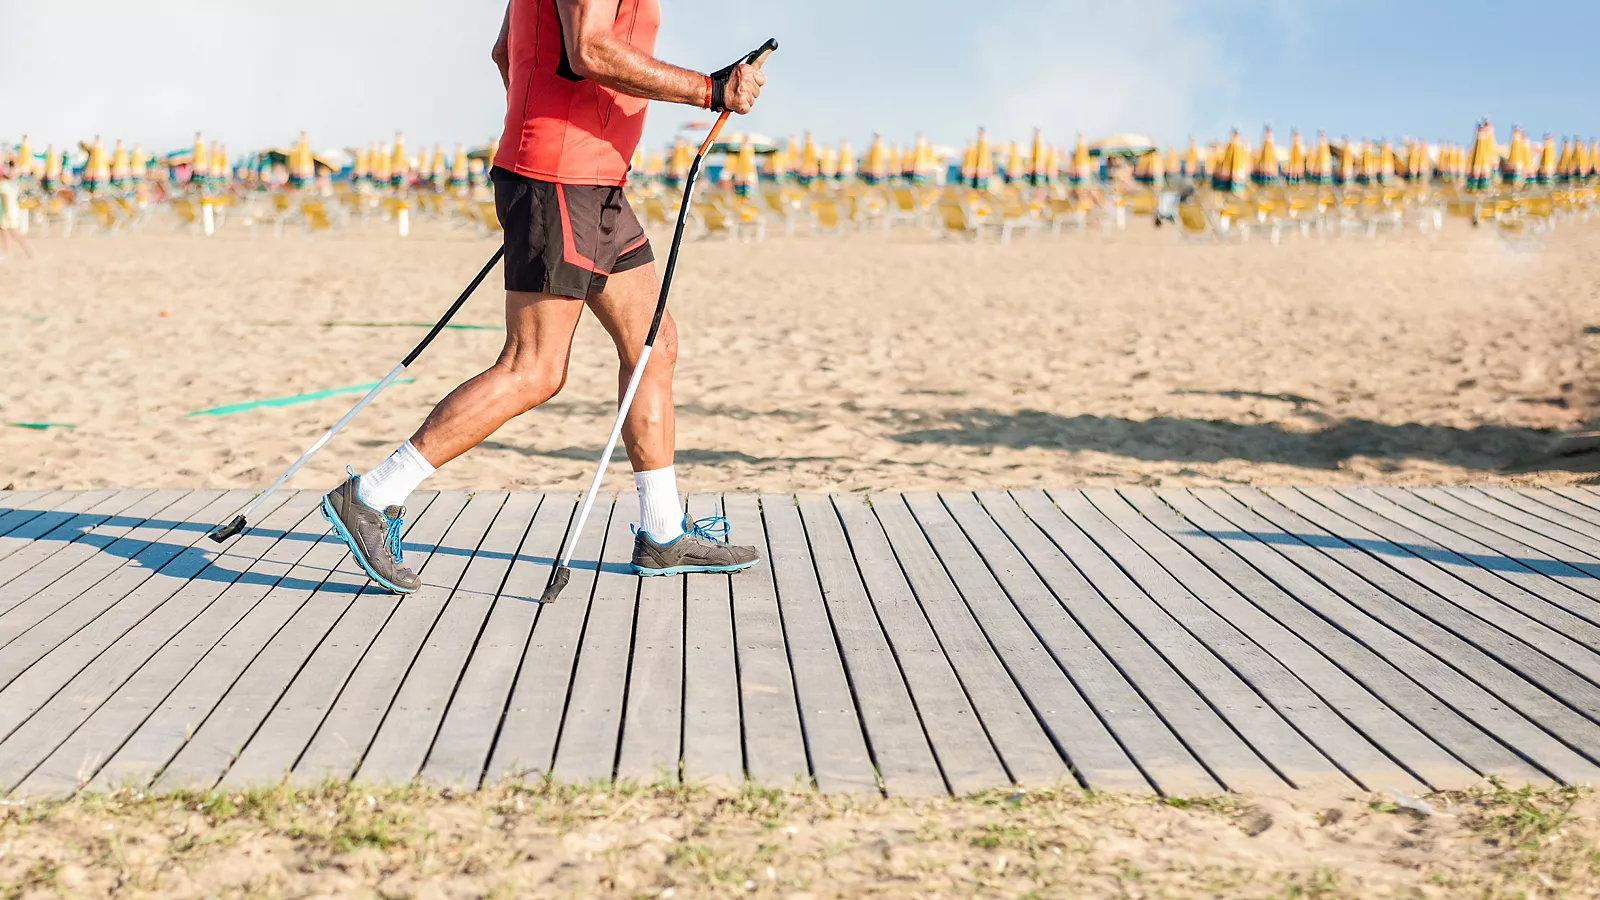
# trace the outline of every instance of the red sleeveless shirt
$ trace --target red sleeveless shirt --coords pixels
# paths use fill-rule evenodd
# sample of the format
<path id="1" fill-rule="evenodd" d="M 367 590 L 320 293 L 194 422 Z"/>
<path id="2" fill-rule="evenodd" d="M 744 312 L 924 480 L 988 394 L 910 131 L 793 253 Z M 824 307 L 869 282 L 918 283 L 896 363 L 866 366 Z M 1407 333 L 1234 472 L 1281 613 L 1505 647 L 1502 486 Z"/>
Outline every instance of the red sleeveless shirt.
<path id="1" fill-rule="evenodd" d="M 643 129 L 648 100 L 623 94 L 576 75 L 570 68 L 555 0 L 511 0 L 509 18 L 510 81 L 504 130 L 493 164 L 528 177 L 565 184 L 586 185 L 623 185 Z M 659 0 L 620 0 L 612 32 L 620 39 L 641 52 L 653 55 L 660 19 Z"/>

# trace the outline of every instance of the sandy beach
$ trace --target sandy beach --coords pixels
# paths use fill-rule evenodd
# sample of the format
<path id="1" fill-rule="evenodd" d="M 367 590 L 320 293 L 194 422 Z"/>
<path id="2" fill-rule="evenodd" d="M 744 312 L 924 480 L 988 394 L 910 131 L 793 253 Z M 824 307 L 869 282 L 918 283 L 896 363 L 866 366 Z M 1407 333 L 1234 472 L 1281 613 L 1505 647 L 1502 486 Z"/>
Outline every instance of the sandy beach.
<path id="1" fill-rule="evenodd" d="M 854 490 L 1021 486 L 1478 482 L 1567 483 L 1590 477 L 1593 456 L 1552 454 L 1558 432 L 1584 429 L 1600 368 L 1600 337 L 1584 333 L 1600 316 L 1600 225 L 1579 223 L 1557 231 L 1538 250 L 1513 249 L 1493 233 L 1452 221 L 1440 236 L 1213 245 L 1175 242 L 1171 232 L 1132 222 L 1127 232 L 1029 236 L 1006 246 L 935 239 L 927 231 L 772 238 L 758 245 L 703 240 L 686 245 L 672 301 L 683 337 L 678 376 L 679 480 L 687 489 Z M 493 244 L 464 230 L 423 222 L 403 241 L 385 229 L 277 239 L 230 229 L 210 241 L 174 232 L 160 219 L 136 234 L 35 239 L 36 259 L 0 259 L 0 421 L 71 424 L 75 429 L 0 427 L 0 488 L 261 486 L 271 479 L 355 401 L 357 394 L 217 416 L 187 414 L 215 406 L 374 382 L 409 349 L 436 317 L 490 254 Z M 428 482 L 436 488 L 580 488 L 607 429 L 615 398 L 615 358 L 606 336 L 588 316 L 578 334 L 567 389 L 550 404 L 517 420 Z M 413 369 L 296 478 L 296 487 L 328 488 L 347 464 L 368 468 L 404 439 L 440 397 L 493 360 L 503 335 L 494 328 L 449 330 Z M 456 321 L 496 327 L 502 321 L 498 272 Z"/>

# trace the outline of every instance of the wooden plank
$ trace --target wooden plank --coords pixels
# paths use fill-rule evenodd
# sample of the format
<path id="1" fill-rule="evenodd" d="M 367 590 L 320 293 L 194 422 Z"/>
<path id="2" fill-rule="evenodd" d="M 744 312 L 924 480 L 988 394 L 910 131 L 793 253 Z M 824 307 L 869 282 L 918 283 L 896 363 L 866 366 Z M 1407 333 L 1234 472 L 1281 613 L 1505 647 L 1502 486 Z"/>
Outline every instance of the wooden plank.
<path id="1" fill-rule="evenodd" d="M 55 681 L 66 682 L 60 691 L 40 690 L 32 674 L 49 672 L 48 657 L 0 693 L 0 732 L 9 732 L 0 745 L 0 792 L 8 792 L 59 747 L 93 713 L 114 694 L 133 695 L 133 702 L 157 703 L 192 667 L 287 571 L 309 545 L 280 539 L 283 532 L 313 512 L 317 498 L 297 493 L 261 522 L 263 526 L 237 539 L 177 591 L 168 601 L 85 667 Z M 103 760 L 85 759 L 78 762 L 91 772 Z"/>
<path id="2" fill-rule="evenodd" d="M 761 494 L 760 513 L 769 552 L 768 561 L 792 673 L 801 728 L 814 781 L 823 793 L 879 794 L 878 771 L 885 761 L 876 755 L 876 744 L 882 740 L 891 767 L 898 772 L 913 772 L 912 780 L 926 780 L 928 773 L 937 779 L 937 769 L 918 722 L 903 717 L 909 701 L 897 668 L 884 669 L 862 683 L 869 705 L 859 711 L 852 683 L 858 676 L 854 664 L 848 669 L 843 633 L 836 635 L 829 598 L 825 598 L 795 496 L 787 494 Z M 914 744 L 895 746 L 895 738 L 915 740 Z M 754 745 L 747 740 L 754 772 Z M 877 727 L 869 747 L 868 728 Z M 880 707 L 893 712 L 881 719 Z M 751 722 L 747 696 L 746 721 Z M 751 520 L 745 508 L 744 521 Z"/>
<path id="3" fill-rule="evenodd" d="M 1489 598 L 1468 595 L 1456 586 L 1462 586 L 1417 557 L 1396 556 L 1381 563 L 1347 541 L 1361 541 L 1372 547 L 1394 546 L 1301 497 L 1284 496 L 1282 503 L 1261 491 L 1235 490 L 1233 495 L 1282 528 L 1287 520 L 1313 531 L 1302 532 L 1326 554 L 1389 596 L 1374 598 L 1373 612 L 1422 640 L 1429 649 L 1465 672 L 1471 672 L 1489 689 L 1524 708 L 1526 713 L 1572 745 L 1600 755 L 1600 727 L 1577 713 L 1600 717 L 1600 689 L 1508 632 L 1491 625 L 1463 610 L 1462 605 L 1491 606 L 1486 613 L 1505 612 Z M 1565 640 L 1553 634 L 1544 640 L 1546 647 Z M 1483 668 L 1491 659 L 1499 665 Z M 1496 687 L 1482 679 L 1492 678 Z"/>
<path id="4" fill-rule="evenodd" d="M 1590 572 L 1561 560 L 1560 555 L 1573 553 L 1563 545 L 1490 517 L 1442 493 L 1429 495 L 1424 489 L 1377 488 L 1362 489 L 1382 500 L 1391 503 L 1465 538 L 1480 544 L 1574 592 L 1593 599 L 1600 597 L 1600 570 Z M 1594 606 L 1584 605 L 1567 609 L 1594 622 L 1600 613 Z M 1484 521 L 1473 521 L 1475 515 Z M 1496 528 L 1489 527 L 1490 522 L 1496 523 Z"/>
<path id="5" fill-rule="evenodd" d="M 1019 506 L 1081 572 L 1094 590 L 1083 605 L 1069 609 L 1102 648 L 1106 648 L 1150 704 L 1219 781 L 1230 790 L 1272 792 L 1282 790 L 1286 783 L 1249 742 L 1241 738 L 1217 707 L 1236 713 L 1239 703 L 1257 704 L 1245 693 L 1213 674 L 1200 685 L 1218 693 L 1215 701 L 1189 683 L 1171 661 L 1147 636 L 1141 624 L 1126 620 L 1121 610 L 1148 599 L 1041 490 L 1012 491 Z M 1158 630 L 1156 638 L 1170 637 L 1170 628 Z M 1155 616 L 1141 616 L 1155 624 Z"/>
<path id="6" fill-rule="evenodd" d="M 796 499 L 824 603 L 844 662 L 869 747 L 885 789 L 892 795 L 944 795 L 948 788 L 901 669 L 870 600 L 836 512 L 827 496 L 807 494 Z M 775 541 L 781 527 L 789 527 L 787 514 L 780 519 L 768 515 L 768 528 Z M 779 579 L 780 598 L 785 594 L 785 583 Z"/>
<path id="7" fill-rule="evenodd" d="M 56 509 L 65 503 L 78 501 L 84 492 L 80 491 L 54 490 L 45 492 L 24 502 L 16 502 L 5 508 L 0 510 L 0 536 L 8 535 L 25 524 L 38 518 L 45 513 Z M 64 519 L 56 519 L 57 524 Z"/>
<path id="8" fill-rule="evenodd" d="M 1293 679 L 1288 692 L 1269 697 L 1308 739 L 1368 790 L 1394 788 L 1409 792 L 1445 785 L 1456 789 L 1475 783 L 1479 777 L 1392 710 L 1311 644 L 1258 608 L 1214 571 L 1227 566 L 1242 575 L 1248 568 L 1217 542 L 1197 534 L 1148 489 L 1123 489 L 1113 495 L 1097 490 L 1084 491 L 1088 498 L 1215 615 L 1268 654 L 1285 669 L 1262 692 L 1280 690 L 1285 676 Z M 1256 574 L 1259 583 L 1243 590 L 1271 593 L 1278 589 Z M 1347 637 L 1330 628 L 1324 637 L 1349 642 Z M 1421 784 L 1412 773 L 1426 779 Z"/>
<path id="9" fill-rule="evenodd" d="M 1475 489 L 1448 487 L 1426 489 L 1426 494 L 1431 500 L 1441 493 L 1474 510 L 1470 515 L 1503 532 L 1505 522 L 1555 543 L 1557 557 L 1600 578 L 1600 541 L 1589 535 L 1584 524 L 1551 510 L 1548 516 L 1535 515 Z"/>
<path id="10" fill-rule="evenodd" d="M 638 579 L 638 603 L 634 623 L 617 761 L 617 778 L 638 783 L 673 782 L 679 780 L 683 739 L 685 675 L 685 578 L 653 576 Z M 640 508 L 636 495 L 625 507 L 620 499 L 617 518 L 632 519 L 624 512 Z"/>
<path id="11" fill-rule="evenodd" d="M 1552 589 L 1559 593 L 1571 593 L 1504 557 L 1436 526 L 1392 504 L 1386 504 L 1392 514 L 1445 539 L 1441 543 L 1330 488 L 1305 488 L 1296 493 L 1321 506 L 1462 581 L 1496 601 L 1500 606 L 1472 611 L 1559 660 L 1574 650 L 1585 655 L 1572 668 L 1581 672 L 1595 664 L 1594 651 L 1600 650 L 1600 626 L 1574 615 L 1544 599 L 1539 592 Z M 1387 554 L 1383 548 L 1361 545 L 1380 558 Z M 1530 591 L 1519 585 L 1518 569 L 1527 579 Z M 1273 490 L 1274 497 L 1290 491 Z M 1373 505 L 1384 505 L 1384 501 L 1374 499 Z M 1548 636 L 1558 639 L 1552 645 Z"/>
<path id="12" fill-rule="evenodd" d="M 749 571 L 735 575 L 687 575 L 684 580 L 684 634 L 683 769 L 685 780 L 733 785 L 745 779 L 741 740 L 740 690 L 732 599 L 733 582 L 759 576 Z M 721 514 L 719 496 L 711 493 L 691 493 L 688 498 L 689 517 L 697 520 Z M 751 535 L 733 531 L 730 523 L 730 541 L 747 545 Z"/>
<path id="13" fill-rule="evenodd" d="M 1549 485 L 1544 488 L 1572 501 L 1583 505 L 1591 509 L 1600 509 L 1600 493 L 1596 493 L 1593 488 L 1579 486 Z"/>
<path id="14" fill-rule="evenodd" d="M 347 555 L 306 603 L 312 607 L 323 604 L 345 607 L 332 628 L 322 637 L 298 671 L 284 674 L 289 683 L 221 780 L 218 789 L 229 790 L 280 782 L 291 773 L 373 640 L 402 600 L 371 582 L 355 560 Z M 434 551 L 469 500 L 465 491 L 414 493 L 409 500 L 414 506 L 426 506 L 410 525 L 403 542 L 407 564 L 426 577 L 426 569 Z"/>
<path id="15" fill-rule="evenodd" d="M 491 610 L 543 497 L 538 492 L 516 492 L 507 496 L 412 665 L 356 774 L 360 781 L 394 784 L 407 783 L 420 773 L 463 672 L 483 631 Z"/>
<path id="16" fill-rule="evenodd" d="M 1573 498 L 1578 497 L 1590 498 L 1595 495 L 1576 488 L 1553 485 L 1537 487 L 1509 489 L 1495 488 L 1484 491 L 1491 496 L 1500 497 L 1502 491 L 1508 490 L 1521 498 L 1539 505 L 1551 508 L 1565 515 L 1584 522 L 1589 526 L 1587 533 L 1593 534 L 1600 531 L 1600 510 Z"/>
<path id="17" fill-rule="evenodd" d="M 1587 783 L 1600 773 L 1592 764 L 1530 720 L 1518 708 L 1479 683 L 1475 669 L 1488 668 L 1499 670 L 1488 681 L 1498 690 L 1510 685 L 1516 694 L 1530 687 L 1476 651 L 1459 656 L 1470 661 L 1466 670 L 1459 671 L 1418 643 L 1422 636 L 1411 630 L 1411 620 L 1420 619 L 1381 591 L 1316 548 L 1299 540 L 1294 534 L 1314 536 L 1315 528 L 1262 497 L 1262 509 L 1276 507 L 1278 520 L 1261 516 L 1220 489 L 1195 489 L 1191 494 L 1234 525 L 1234 530 L 1213 533 L 1224 541 L 1260 540 L 1332 590 L 1333 594 L 1308 594 L 1297 588 L 1290 590 L 1339 627 L 1378 652 L 1444 702 L 1545 771 L 1570 783 Z M 1509 772 L 1491 765 L 1487 770 L 1474 763 L 1485 774 L 1527 780 L 1514 766 Z M 1446 744 L 1468 763 L 1468 751 Z M 1404 618 L 1388 618 L 1394 607 L 1400 607 Z M 1424 622 L 1430 633 L 1441 630 Z M 1274 575 L 1281 586 L 1288 583 Z"/>
<path id="18" fill-rule="evenodd" d="M 632 549 L 631 511 L 637 507 L 637 496 L 630 492 L 618 496 L 610 519 L 586 623 L 579 649 L 551 773 L 553 778 L 567 782 L 609 781 L 613 778 L 617 756 L 640 579 L 630 569 Z"/>
<path id="19" fill-rule="evenodd" d="M 167 770 L 164 785 L 209 789 L 266 710 L 252 707 L 251 698 L 263 675 L 280 687 L 299 666 L 286 659 L 280 647 L 304 636 L 304 621 L 337 612 L 334 604 L 305 604 L 345 555 L 343 542 L 320 531 L 321 516 L 307 516 L 304 530 L 293 531 L 282 540 L 303 542 L 311 546 L 274 587 L 162 698 L 159 683 L 142 690 L 137 674 L 18 788 L 29 795 L 60 796 L 72 791 L 84 775 L 81 759 L 107 760 L 88 782 L 93 789 L 106 790 L 121 786 L 145 787 L 182 750 L 177 771 Z M 220 737 L 241 718 L 251 723 L 234 731 L 243 734 L 225 748 Z M 200 760 L 209 756 L 215 760 L 209 776 L 201 774 Z M 270 707 L 270 700 L 257 700 L 255 705 Z"/>
<path id="20" fill-rule="evenodd" d="M 323 594 L 322 602 L 308 603 L 310 597 L 325 586 L 348 554 L 342 540 L 325 533 L 256 609 L 271 612 L 274 620 L 288 619 L 269 634 L 266 629 L 278 621 L 245 621 L 140 722 L 132 705 L 102 709 L 122 713 L 120 721 L 98 722 L 93 718 L 62 747 L 64 752 L 75 744 L 104 744 L 117 749 L 89 783 L 90 789 L 105 790 L 124 785 L 144 787 L 160 775 L 162 786 L 208 790 L 236 756 L 308 654 L 346 607 L 358 586 L 351 586 L 342 604 L 336 595 Z M 69 762 L 73 754 L 59 751 L 24 784 L 25 790 L 64 773 L 49 771 L 58 756 Z"/>
<path id="21" fill-rule="evenodd" d="M 1022 512 L 1009 493 L 985 491 L 980 497 L 964 491 L 943 493 L 940 497 L 1016 608 L 1062 670 L 1152 786 L 1170 796 L 1190 796 L 1216 792 L 1220 786 L 1150 706 L 1116 664 L 1067 611 L 1104 602 L 1066 558 Z M 1086 717 L 1083 728 L 1094 728 Z"/>
<path id="22" fill-rule="evenodd" d="M 123 606 L 124 601 L 153 575 L 187 551 L 205 535 L 204 528 L 218 516 L 231 511 L 226 504 L 249 500 L 250 491 L 225 492 L 209 490 L 195 492 L 189 496 L 196 502 L 210 500 L 203 507 L 187 514 L 187 519 L 156 538 L 111 573 L 91 585 L 73 576 L 66 577 L 31 599 L 64 604 L 11 641 L 0 655 L 0 688 L 7 684 L 40 659 L 105 616 L 111 616 L 111 621 L 132 624 Z"/>
<path id="23" fill-rule="evenodd" d="M 759 500 L 753 493 L 725 494 L 723 504 L 735 541 L 758 547 L 764 562 L 731 580 L 733 629 L 745 765 L 748 778 L 756 784 L 794 789 L 811 783 L 794 674 L 791 669 L 785 627 L 773 574 L 777 562 L 768 542 Z M 831 718 L 844 729 L 842 742 L 849 742 L 858 771 L 864 775 L 861 788 L 877 792 L 870 763 L 843 672 L 813 577 L 809 583 L 816 598 L 811 605 L 812 623 L 821 622 L 816 636 L 827 643 L 816 651 L 821 661 L 816 676 L 841 694 L 845 707 Z M 819 733 L 818 737 L 830 746 L 818 748 L 819 752 L 832 758 L 835 735 Z M 836 787 L 831 774 L 839 768 L 830 763 L 829 787 Z"/>
<path id="24" fill-rule="evenodd" d="M 616 499 L 614 494 L 599 494 L 571 555 L 571 580 L 558 601 L 540 606 L 491 755 L 484 782 L 497 783 L 544 775 L 551 771 L 571 688 L 579 648 L 583 641 L 595 584 Z M 540 561 L 542 567 L 531 571 L 525 582 L 535 600 L 543 589 L 557 549 L 550 550 L 550 559 Z M 560 534 L 574 526 L 575 512 L 553 525 Z"/>
<path id="25" fill-rule="evenodd" d="M 1485 495 L 1506 505 L 1561 526 L 1600 543 L 1600 512 L 1545 491 L 1540 490 L 1535 493 L 1525 489 L 1486 485 L 1472 486 L 1470 490 Z"/>
<path id="26" fill-rule="evenodd" d="M 73 492 L 47 489 L 13 492 L 9 499 L 0 504 L 0 537 L 4 535 L 56 505 L 67 500 L 77 492 Z"/>
<path id="27" fill-rule="evenodd" d="M 1536 551 L 1481 529 L 1487 539 L 1496 541 L 1499 547 L 1488 545 L 1466 535 L 1463 529 L 1447 527 L 1454 519 L 1468 526 L 1473 525 L 1406 493 L 1396 501 L 1370 488 L 1351 488 L 1338 491 L 1340 497 L 1427 539 L 1546 602 L 1546 608 L 1559 608 L 1560 616 L 1549 621 L 1562 622 L 1581 621 L 1591 626 L 1600 625 L 1600 603 L 1570 587 L 1561 579 L 1563 574 L 1589 581 L 1583 574 Z M 1502 546 L 1526 557 L 1520 559 L 1505 555 Z M 1571 634 L 1581 634 L 1581 629 L 1572 629 Z"/>
<path id="28" fill-rule="evenodd" d="M 387 718 L 397 692 L 483 538 L 506 499 L 506 492 L 484 492 L 472 494 L 466 505 L 429 558 L 425 572 L 419 571 L 423 586 L 402 598 L 350 675 L 334 705 L 294 769 L 292 780 L 297 785 L 314 785 L 330 779 L 348 780 L 360 767 L 378 731 Z M 424 739 L 431 743 L 431 733 Z"/>
<path id="29" fill-rule="evenodd" d="M 91 533 L 96 527 L 107 523 L 117 514 L 130 507 L 154 492 L 148 489 L 118 490 L 73 515 L 66 515 L 73 503 L 63 504 L 61 508 L 44 515 L 0 539 L 0 588 L 4 588 L 24 573 Z M 0 612 L 8 609 L 24 598 L 0 590 Z M 48 530 L 44 530 L 45 519 L 60 516 Z M 84 499 L 99 492 L 84 493 Z"/>
<path id="30" fill-rule="evenodd" d="M 1057 760 L 1064 756 L 1085 784 L 1096 790 L 1148 792 L 1151 786 L 1017 610 L 951 513 L 934 493 L 914 492 L 903 496 L 937 559 L 931 563 L 942 564 L 998 660 L 1025 698 L 1029 712 L 1048 733 L 1048 739 Z M 1022 768 L 1014 761 L 1007 740 L 991 727 L 997 746 L 1014 775 Z M 885 519 L 884 505 L 873 504 L 893 543 L 897 535 Z M 1040 780 L 1064 780 L 1068 772 L 1050 773 L 1047 768 Z M 974 692 L 974 703 L 987 714 L 987 706 Z"/>
<path id="31" fill-rule="evenodd" d="M 880 526 L 881 537 L 866 527 L 866 540 L 854 540 L 855 546 L 881 549 L 885 538 L 903 579 L 897 584 L 893 568 L 888 568 L 889 603 L 898 603 L 902 583 L 910 587 L 909 612 L 919 607 L 929 635 L 934 638 L 961 692 L 982 725 L 985 746 L 997 756 L 1008 779 L 1022 785 L 1049 785 L 1072 781 L 1072 775 L 1032 706 L 997 654 L 997 648 L 976 619 L 953 578 L 950 568 L 935 552 L 922 525 L 913 516 L 903 495 L 875 493 L 870 511 Z M 835 502 L 853 508 L 843 516 L 848 528 L 867 508 L 858 495 L 841 495 Z M 958 530 L 945 518 L 946 536 L 965 543 Z M 939 505 L 933 495 L 919 497 L 927 513 L 926 504 Z M 904 666 L 907 652 L 896 640 L 896 647 Z M 1048 656 L 1040 650 L 1036 658 L 1054 668 Z M 925 712 L 924 720 L 931 730 L 936 724 Z M 885 599 L 874 594 L 881 611 Z M 918 694 L 919 705 L 925 709 L 928 703 Z M 970 556 L 965 561 L 982 567 Z"/>
<path id="32" fill-rule="evenodd" d="M 1269 764 L 1282 776 L 1300 787 L 1347 787 L 1349 783 L 1342 772 L 1301 731 L 1310 723 L 1316 699 L 1288 670 L 1210 610 L 1154 560 L 1082 492 L 1057 489 L 1046 492 L 1058 509 L 1097 549 L 1085 561 L 1070 553 L 1093 583 L 1099 569 L 1101 593 Z M 1357 754 L 1351 734 L 1342 734 L 1338 718 L 1324 715 L 1317 724 L 1331 731 L 1321 736 L 1352 758 Z M 1106 506 L 1128 508 L 1113 492 Z M 1302 707 L 1298 723 L 1287 719 L 1295 705 Z M 1102 564 L 1108 557 L 1115 569 Z"/>
<path id="33" fill-rule="evenodd" d="M 191 492 L 187 490 L 154 491 L 115 518 L 102 523 L 90 533 L 57 552 L 0 589 L 0 639 L 2 648 L 147 548 L 154 541 L 168 535 L 178 519 L 190 515 L 216 498 L 218 492 Z"/>
<path id="34" fill-rule="evenodd" d="M 484 775 L 537 620 L 543 615 L 538 601 L 560 543 L 575 510 L 577 495 L 570 492 L 545 494 L 521 546 L 512 562 L 502 589 L 494 599 L 488 622 L 468 663 L 420 776 L 424 782 L 469 790 L 477 789 Z M 566 604 L 587 603 L 587 595 L 578 601 L 569 592 Z"/>

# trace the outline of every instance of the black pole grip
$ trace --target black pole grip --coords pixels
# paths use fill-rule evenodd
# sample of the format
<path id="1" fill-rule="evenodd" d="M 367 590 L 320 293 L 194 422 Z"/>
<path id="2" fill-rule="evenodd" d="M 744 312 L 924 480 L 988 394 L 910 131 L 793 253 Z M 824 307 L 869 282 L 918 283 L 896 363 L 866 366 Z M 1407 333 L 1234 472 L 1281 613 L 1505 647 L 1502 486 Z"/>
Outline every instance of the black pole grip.
<path id="1" fill-rule="evenodd" d="M 777 49 L 779 45 L 775 38 L 770 38 L 743 59 L 744 64 L 754 65 L 759 68 L 765 63 L 765 58 Z"/>

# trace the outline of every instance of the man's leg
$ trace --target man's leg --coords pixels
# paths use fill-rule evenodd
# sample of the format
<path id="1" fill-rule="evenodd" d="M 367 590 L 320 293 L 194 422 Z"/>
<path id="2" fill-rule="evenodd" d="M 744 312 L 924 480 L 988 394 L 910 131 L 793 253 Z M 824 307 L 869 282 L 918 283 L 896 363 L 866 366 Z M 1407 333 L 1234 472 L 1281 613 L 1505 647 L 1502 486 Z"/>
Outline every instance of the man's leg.
<path id="1" fill-rule="evenodd" d="M 759 558 L 754 548 L 727 544 L 725 527 L 684 533 L 683 508 L 676 486 L 673 466 L 675 435 L 672 386 L 678 347 L 676 326 L 668 311 L 664 318 L 623 426 L 622 437 L 633 469 L 640 500 L 640 528 L 635 540 L 633 568 L 640 575 L 735 571 L 753 566 Z M 659 288 L 652 263 L 609 275 L 605 290 L 591 295 L 588 303 L 613 340 L 619 355 L 619 401 L 632 375 L 650 327 Z"/>
<path id="2" fill-rule="evenodd" d="M 510 419 L 554 397 L 565 382 L 574 332 L 583 307 L 582 301 L 546 294 L 507 291 L 507 337 L 502 353 L 493 366 L 458 387 L 436 406 L 416 433 L 379 466 L 362 476 L 353 476 L 323 499 L 323 513 L 349 545 L 367 572 L 388 589 L 403 593 L 414 591 L 421 581 L 402 564 L 398 533 L 405 499 L 435 468 L 472 448 Z"/>

